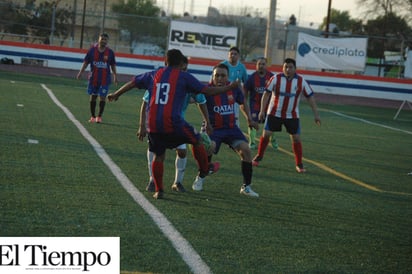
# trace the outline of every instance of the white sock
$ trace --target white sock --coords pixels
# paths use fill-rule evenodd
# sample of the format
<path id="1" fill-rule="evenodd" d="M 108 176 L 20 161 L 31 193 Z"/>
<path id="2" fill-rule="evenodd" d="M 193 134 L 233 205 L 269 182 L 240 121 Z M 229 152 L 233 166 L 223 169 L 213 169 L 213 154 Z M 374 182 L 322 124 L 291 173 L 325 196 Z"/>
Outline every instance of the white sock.
<path id="1" fill-rule="evenodd" d="M 148 149 L 147 152 L 147 158 L 148 164 L 149 180 L 152 181 L 153 181 L 153 179 L 151 167 L 153 160 L 154 157 L 154 153 L 149 151 Z"/>
<path id="2" fill-rule="evenodd" d="M 176 168 L 175 175 L 175 182 L 179 182 L 182 183 L 183 181 L 185 169 L 187 161 L 187 157 L 183 158 L 178 158 L 180 157 L 176 156 L 175 165 L 175 170 Z"/>

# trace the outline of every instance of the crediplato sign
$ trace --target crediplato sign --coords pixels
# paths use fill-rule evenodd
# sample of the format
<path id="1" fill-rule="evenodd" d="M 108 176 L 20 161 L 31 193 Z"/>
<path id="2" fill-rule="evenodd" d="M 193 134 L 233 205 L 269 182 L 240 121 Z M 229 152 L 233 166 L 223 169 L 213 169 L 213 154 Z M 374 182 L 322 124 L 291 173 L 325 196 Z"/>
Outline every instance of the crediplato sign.
<path id="1" fill-rule="evenodd" d="M 180 49 L 184 55 L 191 57 L 196 57 L 221 60 L 226 59 L 230 47 L 237 45 L 237 27 L 220 27 L 188 22 L 175 21 L 171 21 L 168 44 L 168 49 Z"/>
<path id="2" fill-rule="evenodd" d="M 47 274 L 62 273 L 69 274 L 86 273 L 90 274 L 115 273 L 120 273 L 120 237 L 0 237 L 0 273 L 11 274 Z"/>
<path id="3" fill-rule="evenodd" d="M 299 33 L 298 38 L 298 44 L 296 58 L 297 66 L 307 68 L 329 69 L 336 70 L 364 71 L 367 57 L 367 38 L 323 38 L 311 36 L 303 33 Z"/>

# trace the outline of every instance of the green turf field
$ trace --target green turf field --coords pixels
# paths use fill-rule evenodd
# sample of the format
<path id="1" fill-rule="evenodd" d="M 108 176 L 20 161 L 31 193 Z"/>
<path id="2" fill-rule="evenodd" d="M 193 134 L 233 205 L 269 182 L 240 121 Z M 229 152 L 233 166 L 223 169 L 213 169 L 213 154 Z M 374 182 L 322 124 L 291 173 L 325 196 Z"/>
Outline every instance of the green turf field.
<path id="1" fill-rule="evenodd" d="M 260 194 L 259 200 L 239 195 L 242 180 L 239 157 L 225 146 L 213 160 L 221 162 L 221 170 L 207 179 L 202 193 L 193 192 L 190 187 L 197 172 L 193 157 L 189 154 L 184 183 L 189 192 L 173 194 L 168 186 L 173 183 L 175 151 L 168 151 L 165 166 L 164 182 L 166 187 L 165 200 L 155 200 L 144 190 L 147 182 L 146 142 L 139 142 L 136 137 L 139 110 L 143 92 L 134 90 L 121 97 L 118 102 L 107 104 L 102 124 L 88 124 L 89 110 L 84 81 L 0 72 L 0 236 L 119 236 L 121 240 L 121 273 L 184 273 L 197 272 L 175 249 L 171 240 L 165 236 L 150 216 L 127 192 L 76 126 L 52 100 L 40 83 L 45 85 L 101 146 L 109 157 L 194 249 L 212 273 L 412 273 L 412 175 L 408 175 L 412 170 L 412 111 L 403 109 L 397 120 L 392 120 L 396 110 L 370 107 L 318 104 L 323 124 L 320 128 L 314 124 L 312 112 L 306 102 L 301 104 L 302 137 L 305 162 L 308 172 L 302 175 L 295 172 L 289 137 L 285 131 L 277 135 L 279 150 L 269 148 L 261 165 L 254 169 L 253 189 Z M 186 118 L 193 123 L 200 124 L 200 116 L 195 106 L 190 106 Z"/>

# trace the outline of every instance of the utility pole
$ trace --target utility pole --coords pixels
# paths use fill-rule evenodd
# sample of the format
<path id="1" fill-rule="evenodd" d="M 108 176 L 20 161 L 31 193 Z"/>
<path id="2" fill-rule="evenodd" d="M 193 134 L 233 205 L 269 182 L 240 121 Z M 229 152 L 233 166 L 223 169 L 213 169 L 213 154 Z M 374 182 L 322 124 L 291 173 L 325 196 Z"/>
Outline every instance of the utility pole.
<path id="1" fill-rule="evenodd" d="M 83 47 L 83 41 L 85 20 L 86 3 L 86 0 L 83 0 L 83 10 L 82 19 L 81 32 L 80 45 L 80 49 L 84 48 Z"/>
<path id="2" fill-rule="evenodd" d="M 271 0 L 270 3 L 270 8 L 269 15 L 267 21 L 266 33 L 265 50 L 265 56 L 267 59 L 268 66 L 273 64 L 274 54 L 273 50 L 274 48 L 275 28 L 276 14 L 276 10 L 277 0 Z"/>
<path id="3" fill-rule="evenodd" d="M 329 0 L 328 3 L 327 17 L 326 21 L 325 38 L 328 38 L 329 36 L 330 29 L 329 28 L 330 23 L 331 11 L 332 0 Z"/>

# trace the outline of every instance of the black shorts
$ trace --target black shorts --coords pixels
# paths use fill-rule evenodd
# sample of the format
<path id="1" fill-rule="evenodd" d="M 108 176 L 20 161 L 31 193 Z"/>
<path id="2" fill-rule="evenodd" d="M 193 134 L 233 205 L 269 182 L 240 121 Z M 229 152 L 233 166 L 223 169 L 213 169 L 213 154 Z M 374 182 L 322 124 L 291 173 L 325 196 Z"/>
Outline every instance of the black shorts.
<path id="1" fill-rule="evenodd" d="M 199 134 L 193 133 L 193 135 L 176 134 L 166 133 L 148 133 L 149 146 L 149 150 L 157 155 L 163 155 L 167 149 L 173 149 L 180 145 L 185 144 L 195 144 L 199 138 Z"/>
<path id="2" fill-rule="evenodd" d="M 300 123 L 299 118 L 291 118 L 289 119 L 276 117 L 272 115 L 268 115 L 266 118 L 264 129 L 267 130 L 274 132 L 278 132 L 282 131 L 282 126 L 283 124 L 289 134 L 300 134 Z"/>

